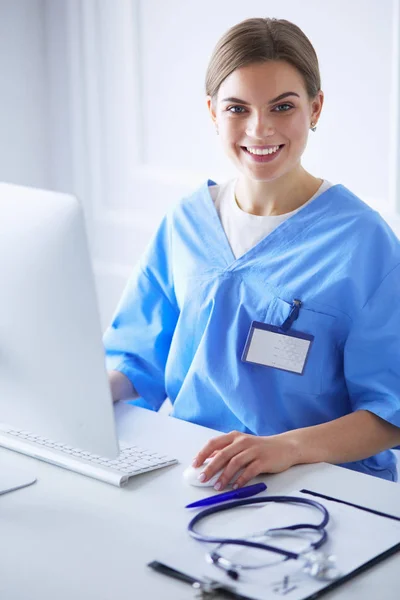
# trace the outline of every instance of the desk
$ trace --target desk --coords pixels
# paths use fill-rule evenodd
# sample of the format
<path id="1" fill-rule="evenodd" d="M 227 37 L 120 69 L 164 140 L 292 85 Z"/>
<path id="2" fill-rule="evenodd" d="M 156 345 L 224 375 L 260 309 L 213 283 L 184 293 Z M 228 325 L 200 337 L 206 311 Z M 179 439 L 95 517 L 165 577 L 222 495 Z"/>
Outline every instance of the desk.
<path id="1" fill-rule="evenodd" d="M 0 448 L 0 463 L 6 459 L 17 468 L 27 468 L 37 474 L 38 481 L 35 485 L 0 497 L 0 600 L 187 600 L 195 597 L 190 587 L 148 570 L 145 565 L 173 544 L 177 545 L 184 537 L 188 516 L 182 506 L 203 496 L 205 491 L 187 486 L 182 479 L 182 472 L 196 452 L 216 432 L 122 403 L 115 407 L 120 439 L 165 450 L 182 461 L 177 465 L 133 478 L 127 487 L 120 489 Z M 287 493 L 304 487 L 366 505 L 400 516 L 400 486 L 392 483 L 326 464 L 297 466 L 284 473 L 265 477 L 269 493 Z M 398 600 L 400 579 L 399 570 L 400 558 L 397 554 L 329 594 L 324 598 L 346 600 Z"/>

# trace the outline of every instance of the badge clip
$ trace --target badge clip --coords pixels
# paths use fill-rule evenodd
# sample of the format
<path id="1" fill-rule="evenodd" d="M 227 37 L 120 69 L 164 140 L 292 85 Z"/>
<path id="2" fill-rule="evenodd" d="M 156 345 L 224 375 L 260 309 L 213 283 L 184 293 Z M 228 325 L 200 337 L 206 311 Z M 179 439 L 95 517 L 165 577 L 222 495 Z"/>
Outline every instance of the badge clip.
<path id="1" fill-rule="evenodd" d="M 291 310 L 288 317 L 287 318 L 284 322 L 279 328 L 280 330 L 284 332 L 288 331 L 291 327 L 294 321 L 298 318 L 300 309 L 302 305 L 302 304 L 301 300 L 295 299 L 294 299 L 291 306 Z"/>

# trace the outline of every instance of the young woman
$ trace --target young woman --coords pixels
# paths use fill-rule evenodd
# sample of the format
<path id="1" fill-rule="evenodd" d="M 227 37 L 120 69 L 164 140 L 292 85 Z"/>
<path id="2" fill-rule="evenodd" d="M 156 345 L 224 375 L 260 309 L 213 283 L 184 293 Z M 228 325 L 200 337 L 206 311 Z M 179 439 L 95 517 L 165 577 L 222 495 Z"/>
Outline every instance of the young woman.
<path id="1" fill-rule="evenodd" d="M 236 484 L 242 486 L 259 473 L 277 473 L 299 463 L 330 462 L 395 481 L 397 477 L 395 459 L 390 449 L 400 443 L 400 243 L 381 217 L 343 186 L 314 177 L 301 166 L 309 132 L 317 127 L 323 104 L 318 61 L 310 41 L 298 27 L 286 20 L 248 19 L 227 31 L 215 48 L 206 77 L 207 106 L 224 149 L 238 169 L 237 179 L 218 185 L 209 181 L 166 216 L 129 282 L 113 322 L 104 338 L 114 400 L 139 396 L 156 411 L 168 395 L 173 405 L 173 416 L 226 432 L 210 441 L 195 458 L 196 467 L 213 455 L 203 472 L 204 481 L 223 468 L 215 489 L 222 489 L 239 469 L 244 469 Z"/>

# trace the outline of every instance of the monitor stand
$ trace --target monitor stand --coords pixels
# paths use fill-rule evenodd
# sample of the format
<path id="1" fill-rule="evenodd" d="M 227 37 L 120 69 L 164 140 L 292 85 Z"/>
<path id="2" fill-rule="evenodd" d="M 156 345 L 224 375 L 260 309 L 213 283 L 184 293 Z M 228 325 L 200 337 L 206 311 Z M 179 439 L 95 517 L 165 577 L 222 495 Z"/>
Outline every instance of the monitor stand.
<path id="1" fill-rule="evenodd" d="M 0 495 L 28 486 L 36 482 L 36 477 L 24 471 L 10 467 L 5 467 L 4 464 L 0 464 Z"/>

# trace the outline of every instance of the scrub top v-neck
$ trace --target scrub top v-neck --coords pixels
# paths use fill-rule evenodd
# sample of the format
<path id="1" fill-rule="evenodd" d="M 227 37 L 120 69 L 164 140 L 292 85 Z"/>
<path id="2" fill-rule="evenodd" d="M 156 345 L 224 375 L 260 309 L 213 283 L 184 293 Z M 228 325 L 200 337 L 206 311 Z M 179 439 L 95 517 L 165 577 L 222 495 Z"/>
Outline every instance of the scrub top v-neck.
<path id="1" fill-rule="evenodd" d="M 215 185 L 213 181 L 209 181 L 201 188 L 200 192 L 203 197 L 203 202 L 195 205 L 195 213 L 198 224 L 204 226 L 201 235 L 208 247 L 213 249 L 214 256 L 224 259 L 227 267 L 233 269 L 249 260 L 250 261 L 265 251 L 279 254 L 293 239 L 302 234 L 303 229 L 311 225 L 314 219 L 320 219 L 329 212 L 327 204 L 329 195 L 343 188 L 340 184 L 332 186 L 312 201 L 312 206 L 307 204 L 280 225 L 239 258 L 235 258 L 215 207 L 214 202 L 210 194 L 209 186 Z"/>
<path id="2" fill-rule="evenodd" d="M 209 190 L 220 220 L 234 255 L 237 258 L 243 255 L 282 223 L 293 216 L 297 212 L 301 211 L 307 204 L 312 202 L 320 195 L 331 187 L 333 184 L 325 180 L 320 180 L 320 184 L 315 194 L 300 206 L 292 211 L 277 215 L 266 215 L 251 214 L 242 210 L 237 201 L 235 192 L 237 183 L 237 179 L 231 179 L 220 185 L 209 186 Z"/>

